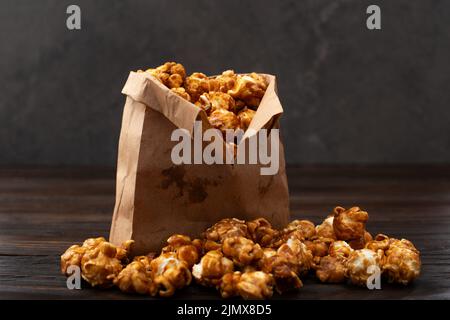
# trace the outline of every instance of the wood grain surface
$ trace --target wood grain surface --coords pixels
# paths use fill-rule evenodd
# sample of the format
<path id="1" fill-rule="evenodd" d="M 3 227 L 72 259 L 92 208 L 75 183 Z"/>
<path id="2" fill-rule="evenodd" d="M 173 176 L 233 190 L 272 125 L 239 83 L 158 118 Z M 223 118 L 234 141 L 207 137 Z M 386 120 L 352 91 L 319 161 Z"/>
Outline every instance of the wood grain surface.
<path id="1" fill-rule="evenodd" d="M 345 285 L 322 284 L 312 277 L 304 279 L 304 286 L 299 292 L 285 295 L 274 295 L 274 299 L 450 299 L 450 166 L 355 167 L 343 166 L 339 167 L 296 167 L 288 169 L 291 198 L 292 218 L 310 219 L 318 224 L 336 205 L 348 206 L 357 205 L 369 212 L 368 230 L 373 234 L 381 232 L 392 236 L 410 239 L 422 253 L 422 275 L 414 284 L 405 287 L 383 283 L 382 290 L 371 290 Z M 93 289 L 84 283 L 81 290 L 67 290 L 64 276 L 59 274 L 59 256 L 68 246 L 93 236 L 108 236 L 111 216 L 114 203 L 114 170 L 99 168 L 1 168 L 0 173 L 0 299 L 149 299 L 153 298 L 123 294 L 116 289 L 108 290 Z M 216 291 L 194 285 L 177 293 L 175 299 L 219 299 Z"/>

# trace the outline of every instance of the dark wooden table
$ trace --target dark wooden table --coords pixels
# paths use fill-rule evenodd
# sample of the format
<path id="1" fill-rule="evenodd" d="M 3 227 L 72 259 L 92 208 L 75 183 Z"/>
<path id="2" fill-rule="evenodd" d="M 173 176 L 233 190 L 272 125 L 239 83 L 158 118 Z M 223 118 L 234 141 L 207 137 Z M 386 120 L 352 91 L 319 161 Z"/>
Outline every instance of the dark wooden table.
<path id="1" fill-rule="evenodd" d="M 374 234 L 381 232 L 397 237 L 404 237 L 412 240 L 422 253 L 422 275 L 414 284 L 406 287 L 384 284 L 381 290 L 376 291 L 344 285 L 325 285 L 312 278 L 304 279 L 305 286 L 297 293 L 280 296 L 275 294 L 274 299 L 450 299 L 450 166 L 423 167 L 314 167 L 292 168 L 288 170 L 293 218 L 310 219 L 316 223 L 320 222 L 335 205 L 349 206 L 358 205 L 369 212 L 368 230 Z M 106 290 L 92 289 L 85 285 L 79 290 L 67 290 L 64 276 L 59 274 L 59 256 L 69 245 L 80 242 L 86 238 L 101 235 L 108 236 L 111 215 L 114 202 L 114 174 L 113 170 L 90 168 L 66 169 L 61 168 L 17 169 L 0 169 L 0 299 L 135 299 L 150 298 L 123 294 L 117 290 Z M 215 299 L 219 297 L 215 290 L 193 286 L 178 293 L 175 298 L 190 299 Z"/>

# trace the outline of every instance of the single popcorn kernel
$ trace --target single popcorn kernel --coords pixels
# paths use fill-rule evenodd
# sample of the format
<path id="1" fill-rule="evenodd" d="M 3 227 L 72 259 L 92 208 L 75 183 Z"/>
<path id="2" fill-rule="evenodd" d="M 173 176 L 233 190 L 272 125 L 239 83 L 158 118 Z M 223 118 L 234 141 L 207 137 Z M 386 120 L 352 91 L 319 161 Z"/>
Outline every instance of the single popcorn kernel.
<path id="1" fill-rule="evenodd" d="M 381 269 L 381 260 L 383 255 L 381 250 L 375 252 L 371 250 L 367 249 L 361 249 L 352 251 L 346 263 L 347 272 L 350 280 L 353 284 L 361 286 L 365 286 L 368 279 L 371 275 L 369 267 L 375 267 Z"/>
<path id="2" fill-rule="evenodd" d="M 219 284 L 224 274 L 229 273 L 234 271 L 234 265 L 232 261 L 224 256 L 220 251 L 216 250 L 207 252 L 201 259 L 199 263 L 193 266 L 192 270 L 192 274 L 198 283 L 207 286 L 212 286 L 214 287 Z"/>
<path id="3" fill-rule="evenodd" d="M 247 222 L 248 230 L 250 237 L 254 242 L 259 244 L 263 247 L 266 247 L 272 244 L 278 236 L 279 233 L 278 230 L 274 229 L 270 223 L 270 222 L 263 218 L 258 218 Z"/>
<path id="4" fill-rule="evenodd" d="M 320 263 L 316 271 L 316 275 L 318 279 L 322 282 L 327 283 L 340 283 L 346 280 L 347 269 L 345 259 L 340 256 L 335 257 L 329 255 L 320 259 Z"/>
<path id="5" fill-rule="evenodd" d="M 364 237 L 366 223 L 368 219 L 368 213 L 362 210 L 358 207 L 353 207 L 347 210 L 341 207 L 336 207 L 334 210 L 334 218 L 333 223 L 334 231 L 338 240 L 342 240 L 347 241 L 355 239 L 360 239 Z"/>
<path id="6" fill-rule="evenodd" d="M 234 218 L 227 218 L 221 220 L 205 231 L 203 235 L 205 239 L 216 242 L 221 243 L 225 238 L 230 237 L 238 237 L 240 236 L 248 238 L 249 237 L 247 223 L 246 225 L 245 221 Z"/>
<path id="7" fill-rule="evenodd" d="M 224 135 L 226 134 L 226 130 L 235 130 L 239 129 L 240 123 L 239 119 L 238 118 L 233 112 L 225 110 L 226 109 L 217 109 L 213 111 L 212 111 L 209 117 L 208 118 L 211 125 L 215 128 L 220 130 Z"/>
<path id="8" fill-rule="evenodd" d="M 151 261 L 150 265 L 152 277 L 158 294 L 162 297 L 168 297 L 173 295 L 177 289 L 180 289 L 190 284 L 192 278 L 191 273 L 186 262 L 178 259 L 176 254 L 172 252 L 163 253 L 158 257 Z"/>
<path id="9" fill-rule="evenodd" d="M 267 88 L 267 83 L 264 77 L 255 73 L 251 73 L 250 75 L 239 75 L 236 82 L 234 87 L 230 90 L 228 92 L 233 98 L 243 100 L 249 107 L 258 107 L 261 100 Z"/>
<path id="10" fill-rule="evenodd" d="M 114 281 L 114 283 L 121 291 L 129 293 L 148 294 L 152 295 L 152 296 L 156 295 L 156 287 L 152 279 L 151 273 L 144 263 L 138 260 L 135 260 L 128 265 L 122 270 Z"/>
<path id="11" fill-rule="evenodd" d="M 185 79 L 185 88 L 187 92 L 191 97 L 193 101 L 197 101 L 202 94 L 211 91 L 211 82 L 209 78 L 204 74 L 199 72 L 194 72 L 194 73 Z"/>
<path id="12" fill-rule="evenodd" d="M 251 109 L 246 108 L 242 110 L 237 114 L 240 124 L 240 129 L 241 127 L 244 131 L 247 130 L 254 117 L 256 113 L 257 112 Z"/>
<path id="13" fill-rule="evenodd" d="M 82 277 L 93 286 L 97 286 L 105 288 L 113 286 L 113 281 L 122 269 L 121 261 L 116 256 L 117 252 L 117 248 L 109 242 L 101 242 L 97 247 L 87 250 L 83 256 L 81 261 Z"/>
<path id="14" fill-rule="evenodd" d="M 234 87 L 237 81 L 237 75 L 235 74 L 233 70 L 228 70 L 223 72 L 221 72 L 223 73 L 215 78 L 216 82 L 216 91 L 218 91 L 226 93 Z"/>
<path id="15" fill-rule="evenodd" d="M 265 299 L 270 298 L 273 294 L 273 287 L 275 283 L 272 275 L 261 271 L 254 271 L 252 272 L 244 272 L 241 276 L 239 281 L 237 285 L 237 289 L 241 297 L 245 299 Z"/>
<path id="16" fill-rule="evenodd" d="M 195 241 L 191 241 L 190 237 L 183 235 L 177 234 L 171 236 L 167 241 L 167 246 L 162 249 L 163 253 L 171 252 L 176 253 L 178 259 L 184 261 L 188 264 L 189 270 L 196 263 L 199 261 L 201 252 L 202 251 L 201 244 L 198 239 Z"/>
<path id="17" fill-rule="evenodd" d="M 316 233 L 315 226 L 311 221 L 307 220 L 295 220 L 290 223 L 283 229 L 281 231 L 279 237 L 272 245 L 272 247 L 278 247 L 282 244 L 286 242 L 288 239 L 293 238 L 303 241 L 315 237 Z"/>
<path id="18" fill-rule="evenodd" d="M 73 245 L 70 247 L 61 255 L 60 262 L 61 273 L 64 274 L 68 275 L 67 271 L 68 267 L 73 265 L 76 266 L 80 267 L 81 265 L 81 260 L 86 251 L 86 248 L 78 245 Z"/>
<path id="19" fill-rule="evenodd" d="M 334 223 L 334 216 L 329 216 L 321 223 L 323 224 L 318 225 L 315 227 L 317 236 L 320 237 L 326 238 L 337 239 L 336 236 L 333 225 Z"/>
<path id="20" fill-rule="evenodd" d="M 236 265 L 241 267 L 252 264 L 262 258 L 263 252 L 259 244 L 255 244 L 253 241 L 248 239 L 244 237 L 228 237 L 223 242 L 222 250 L 225 256 L 233 260 Z"/>
<path id="21" fill-rule="evenodd" d="M 212 91 L 212 92 L 202 94 L 199 99 L 195 104 L 204 110 L 209 114 L 214 111 L 220 109 L 224 109 L 232 112 L 235 108 L 235 101 L 231 96 L 226 93 L 220 92 L 216 92 Z"/>
<path id="22" fill-rule="evenodd" d="M 420 274 L 421 266 L 420 253 L 410 241 L 405 239 L 398 240 L 394 238 L 386 251 L 383 266 L 383 271 L 387 276 L 389 281 L 406 285 L 416 279 Z"/>

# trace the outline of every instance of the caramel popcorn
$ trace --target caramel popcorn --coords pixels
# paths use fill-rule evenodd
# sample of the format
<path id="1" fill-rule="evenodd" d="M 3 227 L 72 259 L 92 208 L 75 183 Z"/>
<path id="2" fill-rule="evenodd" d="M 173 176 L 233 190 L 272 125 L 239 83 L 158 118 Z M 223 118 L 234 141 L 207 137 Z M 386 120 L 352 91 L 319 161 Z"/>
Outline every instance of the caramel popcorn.
<path id="1" fill-rule="evenodd" d="M 239 283 L 241 278 L 242 273 L 240 271 L 236 271 L 231 273 L 226 273 L 222 278 L 218 287 L 222 297 L 224 298 L 228 298 L 232 297 L 237 296 L 239 295 L 238 286 Z"/>
<path id="2" fill-rule="evenodd" d="M 248 232 L 251 238 L 254 242 L 259 244 L 263 247 L 266 247 L 272 244 L 278 236 L 279 232 L 273 228 L 269 221 L 263 218 L 259 218 L 247 222 Z"/>
<path id="3" fill-rule="evenodd" d="M 254 117 L 256 113 L 257 112 L 251 109 L 246 108 L 242 110 L 237 114 L 240 124 L 240 128 L 244 130 L 244 131 L 247 130 Z"/>
<path id="4" fill-rule="evenodd" d="M 316 270 L 316 275 L 318 279 L 322 282 L 331 283 L 340 283 L 346 280 L 347 269 L 345 259 L 340 256 L 334 256 L 328 255 L 320 259 L 320 263 Z"/>
<path id="5" fill-rule="evenodd" d="M 171 252 L 175 253 L 178 259 L 185 261 L 190 269 L 193 265 L 199 261 L 202 249 L 200 240 L 197 239 L 193 241 L 191 241 L 190 237 L 183 235 L 177 234 L 171 236 L 167 241 L 167 246 L 162 249 L 163 253 Z"/>
<path id="6" fill-rule="evenodd" d="M 86 251 L 86 248 L 78 245 L 73 245 L 67 249 L 61 256 L 60 262 L 60 266 L 62 274 L 67 274 L 67 270 L 69 266 L 74 265 L 80 267 L 81 265 L 81 260 Z"/>
<path id="7" fill-rule="evenodd" d="M 233 112 L 225 110 L 226 109 L 217 109 L 213 111 L 212 111 L 208 118 L 211 125 L 215 128 L 219 129 L 225 136 L 226 130 L 235 130 L 239 129 L 240 123 L 238 118 Z"/>
<path id="8" fill-rule="evenodd" d="M 272 243 L 272 247 L 278 247 L 282 244 L 286 242 L 290 238 L 294 238 L 303 241 L 311 238 L 315 236 L 316 232 L 314 224 L 310 221 L 306 220 L 295 220 L 290 223 L 283 229 L 281 231 L 277 240 Z"/>
<path id="9" fill-rule="evenodd" d="M 206 286 L 215 286 L 219 284 L 224 274 L 229 273 L 234 271 L 234 266 L 233 261 L 227 258 L 218 250 L 214 250 L 206 253 L 201 259 L 199 263 L 194 265 L 192 269 L 192 274 L 197 281 L 199 283 Z"/>
<path id="10" fill-rule="evenodd" d="M 218 222 L 204 232 L 203 236 L 208 240 L 220 243 L 227 237 L 238 237 L 240 236 L 248 238 L 249 236 L 248 232 L 247 225 L 245 221 L 234 218 L 226 218 L 228 219 L 223 219 Z"/>
<path id="11" fill-rule="evenodd" d="M 410 241 L 405 239 L 397 240 L 398 239 L 393 239 L 385 253 L 385 257 L 383 261 L 383 273 L 387 275 L 389 282 L 394 282 L 406 285 L 411 282 L 419 276 L 421 267 L 420 253 Z"/>
<path id="12" fill-rule="evenodd" d="M 303 243 L 306 245 L 307 249 L 311 251 L 313 258 L 314 263 L 319 263 L 320 259 L 321 258 L 327 255 L 329 250 L 330 245 L 334 242 L 334 239 L 328 238 L 319 237 L 315 237 L 310 240 L 307 240 Z"/>
<path id="13" fill-rule="evenodd" d="M 104 237 L 86 239 L 82 245 L 72 245 L 61 255 L 61 272 L 67 275 L 67 268 L 72 265 L 80 266 L 83 278 L 93 286 L 106 288 L 115 285 L 123 292 L 171 297 L 177 290 L 189 285 L 193 276 L 198 284 L 217 288 L 223 298 L 240 296 L 245 299 L 264 299 L 272 296 L 274 287 L 280 293 L 301 288 L 303 284 L 300 278 L 312 270 L 322 283 L 341 283 L 347 280 L 354 285 L 365 286 L 375 270 L 369 267 L 378 267 L 388 281 L 407 285 L 419 276 L 421 267 L 420 253 L 412 243 L 405 239 L 398 240 L 379 233 L 374 239 L 364 227 L 369 215 L 357 207 L 347 209 L 336 207 L 333 215 L 329 216 L 318 226 L 307 220 L 295 220 L 279 231 L 274 228 L 268 220 L 261 218 L 247 221 L 231 218 L 221 220 L 203 232 L 201 239 L 192 239 L 187 235 L 175 234 L 169 237 L 159 256 L 155 258 L 155 253 L 135 257 L 128 265 L 129 253 L 134 242 L 130 239 L 117 247 L 106 241 Z M 232 83 L 234 75 L 231 71 L 221 75 L 210 84 L 221 90 L 214 92 L 219 102 L 225 96 L 224 88 Z M 226 109 L 222 106 L 213 106 L 214 111 Z M 173 66 L 167 65 L 159 71 L 170 70 Z M 208 92 L 207 98 L 213 96 Z"/>
<path id="14" fill-rule="evenodd" d="M 225 298 L 239 295 L 245 299 L 263 299 L 270 298 L 273 293 L 274 280 L 272 275 L 261 271 L 242 272 L 236 272 L 224 275 L 221 282 L 220 289 L 221 295 Z"/>
<path id="15" fill-rule="evenodd" d="M 248 239 L 244 237 L 227 237 L 223 242 L 222 250 L 225 256 L 233 260 L 234 264 L 240 267 L 252 264 L 262 258 L 263 252 L 259 244 L 255 244 L 253 241 Z"/>
<path id="16" fill-rule="evenodd" d="M 199 72 L 195 72 L 185 79 L 185 88 L 187 92 L 191 97 L 193 101 L 197 101 L 202 94 L 210 91 L 214 91 L 214 86 L 209 78 L 204 74 Z"/>
<path id="17" fill-rule="evenodd" d="M 234 98 L 242 100 L 249 106 L 254 107 L 258 106 L 267 88 L 267 83 L 264 77 L 255 73 L 251 73 L 250 75 L 238 75 L 237 80 L 233 88 L 227 92 Z"/>
<path id="18" fill-rule="evenodd" d="M 186 74 L 184 66 L 178 63 L 172 62 L 166 62 L 165 64 L 160 66 L 155 69 L 147 69 L 146 71 L 156 78 L 165 85 L 170 88 L 177 88 L 182 87 L 185 77 L 186 79 Z"/>
<path id="19" fill-rule="evenodd" d="M 386 251 L 389 247 L 392 241 L 389 237 L 383 234 L 378 234 L 373 240 L 369 241 L 366 243 L 365 248 L 375 251 L 380 250 Z"/>
<path id="20" fill-rule="evenodd" d="M 336 239 L 336 237 L 333 225 L 334 223 L 334 218 L 333 216 L 329 216 L 321 223 L 323 224 L 318 225 L 315 227 L 317 236 L 320 237 L 327 238 Z"/>
<path id="21" fill-rule="evenodd" d="M 129 293 L 149 294 L 153 296 L 156 295 L 157 288 L 153 281 L 151 273 L 146 264 L 140 260 L 135 260 L 129 264 L 122 270 L 114 281 L 114 283 L 121 291 Z"/>
<path id="22" fill-rule="evenodd" d="M 264 255 L 259 264 L 261 270 L 267 273 L 271 273 L 274 277 L 277 291 L 281 293 L 290 290 L 299 288 L 303 285 L 298 275 L 304 274 L 311 268 L 313 261 L 312 253 L 307 248 L 305 244 L 296 239 L 291 238 L 285 243 L 280 246 L 276 252 L 274 249 L 266 249 L 263 251 Z"/>
<path id="23" fill-rule="evenodd" d="M 339 257 L 348 258 L 353 251 L 353 250 L 350 245 L 347 242 L 339 240 L 341 241 L 335 241 L 329 245 L 329 255 L 333 257 Z"/>
<path id="24" fill-rule="evenodd" d="M 150 266 L 153 280 L 156 287 L 155 291 L 162 297 L 168 297 L 173 295 L 177 289 L 180 289 L 190 284 L 192 277 L 187 263 L 177 258 L 176 253 L 170 252 L 166 253 L 163 253 L 158 257 L 151 261 Z"/>
<path id="25" fill-rule="evenodd" d="M 367 285 L 367 280 L 372 274 L 368 272 L 369 267 L 373 266 L 377 267 L 381 269 L 382 250 L 375 252 L 369 249 L 353 250 L 346 262 L 346 266 L 349 278 L 352 283 L 356 285 L 363 286 Z"/>
<path id="26" fill-rule="evenodd" d="M 368 219 L 368 213 L 362 210 L 358 207 L 353 207 L 347 210 L 341 207 L 336 207 L 334 210 L 334 218 L 333 223 L 334 231 L 336 235 L 337 239 L 347 241 L 355 239 L 360 239 L 364 237 L 365 231 L 365 226 Z"/>
<path id="27" fill-rule="evenodd" d="M 177 87 L 175 88 L 171 88 L 172 93 L 173 92 L 184 99 L 190 102 L 191 102 L 191 98 L 189 94 L 187 92 L 183 87 Z"/>
<path id="28" fill-rule="evenodd" d="M 216 82 L 216 88 L 215 86 L 216 91 L 218 91 L 226 93 L 234 87 L 237 81 L 237 76 L 233 70 L 229 70 L 225 71 L 220 75 L 215 78 Z"/>
<path id="29" fill-rule="evenodd" d="M 234 111 L 235 107 L 235 101 L 231 96 L 226 93 L 220 92 L 215 92 L 213 91 L 208 93 L 203 93 L 199 98 L 199 99 L 195 104 L 204 110 L 210 115 L 214 110 L 224 109 L 228 111 Z"/>
<path id="30" fill-rule="evenodd" d="M 117 248 L 109 242 L 103 241 L 95 247 L 86 251 L 81 260 L 82 277 L 93 286 L 105 287 L 105 288 L 113 286 L 113 281 L 123 268 L 120 260 L 116 257 L 117 253 Z"/>

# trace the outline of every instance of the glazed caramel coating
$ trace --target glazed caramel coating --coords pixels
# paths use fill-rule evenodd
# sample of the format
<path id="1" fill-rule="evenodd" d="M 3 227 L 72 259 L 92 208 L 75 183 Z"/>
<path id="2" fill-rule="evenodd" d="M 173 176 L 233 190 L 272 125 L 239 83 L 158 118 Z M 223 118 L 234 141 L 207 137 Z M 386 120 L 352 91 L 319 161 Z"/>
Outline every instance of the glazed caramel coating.
<path id="1" fill-rule="evenodd" d="M 287 241 L 290 238 L 294 238 L 302 241 L 313 238 L 315 236 L 316 232 L 314 224 L 308 220 L 295 220 L 290 223 L 283 229 L 281 231 L 278 238 L 275 242 L 272 243 L 272 247 L 276 248 Z"/>
<path id="2" fill-rule="evenodd" d="M 246 108 L 242 110 L 237 114 L 237 115 L 240 122 L 240 128 L 244 130 L 244 131 L 247 130 L 256 113 L 257 112 L 251 109 Z"/>
<path id="3" fill-rule="evenodd" d="M 241 276 L 237 286 L 238 291 L 240 296 L 245 299 L 265 299 L 270 298 L 273 294 L 273 287 L 275 283 L 272 275 L 261 271 L 255 271 L 251 272 L 244 272 Z"/>
<path id="4" fill-rule="evenodd" d="M 316 235 L 319 237 L 335 239 L 337 239 L 336 236 L 333 225 L 334 223 L 334 218 L 333 216 L 329 216 L 321 223 L 323 224 L 318 225 L 315 227 L 316 231 Z"/>
<path id="5" fill-rule="evenodd" d="M 240 296 L 245 299 L 263 299 L 270 298 L 273 294 L 274 279 L 272 275 L 261 271 L 250 271 L 242 273 L 238 271 L 237 272 L 225 274 L 222 278 L 219 288 L 222 297 L 227 298 L 235 296 Z"/>
<path id="6" fill-rule="evenodd" d="M 383 271 L 386 276 L 387 274 L 388 281 L 406 285 L 416 279 L 420 274 L 421 266 L 420 253 L 410 241 L 405 239 L 397 240 L 398 239 L 393 239 L 389 247 L 385 253 L 385 256 L 383 262 Z"/>
<path id="7" fill-rule="evenodd" d="M 141 263 L 145 266 L 146 270 L 151 271 L 151 262 L 155 257 L 156 255 L 153 253 L 151 253 L 144 256 L 135 256 L 133 260 L 133 261 L 137 261 Z"/>
<path id="8" fill-rule="evenodd" d="M 310 240 L 306 240 L 304 243 L 306 246 L 308 250 L 310 250 L 314 258 L 314 262 L 317 263 L 319 262 L 321 257 L 328 255 L 330 245 L 334 242 L 334 239 L 329 238 L 317 237 L 319 238 L 315 237 Z"/>
<path id="9" fill-rule="evenodd" d="M 258 218 L 247 222 L 248 232 L 251 238 L 254 242 L 259 244 L 263 247 L 266 247 L 270 245 L 277 239 L 279 235 L 279 231 L 273 228 L 269 221 L 264 218 Z"/>
<path id="10" fill-rule="evenodd" d="M 322 282 L 327 283 L 340 283 L 346 281 L 347 267 L 346 269 L 345 259 L 340 256 L 332 256 L 328 255 L 320 259 L 320 263 L 316 269 L 316 275 L 318 279 Z"/>
<path id="11" fill-rule="evenodd" d="M 193 72 L 190 76 L 186 78 L 184 86 L 186 90 L 191 97 L 193 101 L 197 101 L 202 94 L 210 91 L 214 91 L 214 85 L 212 81 L 205 74 L 198 72 Z"/>
<path id="12" fill-rule="evenodd" d="M 353 249 L 358 250 L 364 248 L 366 244 L 367 243 L 371 241 L 372 241 L 372 237 L 370 233 L 368 231 L 364 231 L 364 236 L 358 239 L 353 239 L 348 242 L 349 244 Z"/>
<path id="13" fill-rule="evenodd" d="M 313 263 L 313 258 L 312 254 L 303 243 L 296 239 L 291 238 L 285 243 L 280 246 L 277 251 L 269 248 L 263 250 L 264 255 L 259 264 L 260 269 L 267 273 L 271 273 L 274 277 L 276 284 L 276 288 L 279 293 L 299 288 L 303 285 L 298 275 L 305 274 L 310 269 Z"/>
<path id="14" fill-rule="evenodd" d="M 261 259 L 263 255 L 263 252 L 259 244 L 256 244 L 251 240 L 244 237 L 229 237 L 224 239 L 222 249 L 224 255 L 229 258 L 232 259 L 236 266 L 243 267 L 251 264 Z"/>
<path id="15" fill-rule="evenodd" d="M 222 278 L 219 285 L 218 284 L 218 288 L 222 297 L 223 298 L 227 298 L 234 297 L 239 295 L 239 292 L 237 286 L 241 278 L 242 273 L 240 271 L 236 271 L 234 272 L 225 274 Z"/>
<path id="16" fill-rule="evenodd" d="M 156 295 L 156 286 L 153 282 L 150 270 L 147 268 L 146 264 L 139 260 L 135 260 L 129 264 L 122 270 L 114 281 L 114 283 L 121 291 L 129 293 L 148 294 L 152 295 L 152 296 Z"/>
<path id="17" fill-rule="evenodd" d="M 86 250 L 86 251 L 81 260 L 82 277 L 93 286 L 103 287 L 106 288 L 112 286 L 114 280 L 123 268 L 120 260 L 116 258 L 117 252 L 117 248 L 109 242 L 104 241 L 92 249 Z"/>
<path id="18" fill-rule="evenodd" d="M 106 242 L 106 239 L 103 237 L 98 237 L 96 238 L 89 238 L 84 241 L 82 245 L 82 247 L 83 247 L 87 250 L 95 249 L 97 246 L 104 242 Z"/>
<path id="19" fill-rule="evenodd" d="M 215 128 L 219 129 L 224 135 L 226 132 L 226 130 L 235 130 L 239 129 L 240 123 L 239 119 L 238 118 L 233 112 L 225 110 L 226 109 L 217 109 L 213 111 L 212 111 L 208 118 L 211 125 Z"/>
<path id="20" fill-rule="evenodd" d="M 191 98 L 190 96 L 183 87 L 180 87 L 176 88 L 171 88 L 172 93 L 173 92 L 184 99 L 190 102 L 191 102 Z"/>
<path id="21" fill-rule="evenodd" d="M 116 258 L 120 260 L 124 263 L 127 263 L 128 261 L 128 257 L 134 244 L 134 240 L 126 240 L 125 242 L 120 245 L 122 246 L 115 248 L 117 249 Z"/>
<path id="22" fill-rule="evenodd" d="M 220 109 L 224 109 L 230 111 L 234 111 L 235 107 L 235 101 L 231 96 L 226 93 L 220 92 L 216 92 L 212 91 L 212 92 L 202 94 L 199 99 L 195 104 L 204 110 L 209 115 L 214 111 Z"/>
<path id="23" fill-rule="evenodd" d="M 215 286 L 219 285 L 222 278 L 224 274 L 230 273 L 234 271 L 234 265 L 232 261 L 224 256 L 221 251 L 215 250 L 206 253 L 201 259 L 199 263 L 193 266 L 192 270 L 192 274 L 198 283 L 207 286 Z"/>
<path id="24" fill-rule="evenodd" d="M 172 252 L 166 252 L 168 253 L 163 253 L 158 257 L 151 261 L 150 267 L 153 280 L 156 287 L 156 292 L 162 297 L 168 297 L 173 295 L 177 289 L 180 289 L 190 284 L 192 277 L 187 263 L 177 258 L 176 254 Z"/>
<path id="25" fill-rule="evenodd" d="M 248 229 L 247 225 L 245 221 L 234 218 L 227 218 L 221 220 L 209 228 L 203 233 L 203 237 L 208 240 L 220 243 L 227 237 L 237 237 L 241 236 L 244 237 L 249 238 Z"/>
<path id="26" fill-rule="evenodd" d="M 334 231 L 338 240 L 343 240 L 347 241 L 355 239 L 360 239 L 364 237 L 366 223 L 368 219 L 368 213 L 362 210 L 358 207 L 353 207 L 347 210 L 341 207 L 336 207 L 334 210 L 334 218 L 333 223 Z"/>
<path id="27" fill-rule="evenodd" d="M 154 69 L 147 69 L 146 72 L 157 78 L 161 83 L 170 88 L 177 88 L 182 87 L 184 81 L 186 77 L 185 69 L 183 65 L 173 62 L 166 62 L 165 64 L 158 67 Z"/>
<path id="28" fill-rule="evenodd" d="M 339 257 L 348 258 L 353 250 L 350 245 L 346 242 L 341 240 L 337 241 L 334 241 L 334 242 L 330 244 L 328 252 L 330 256 L 335 257 Z"/>
<path id="29" fill-rule="evenodd" d="M 220 75 L 215 78 L 216 82 L 215 90 L 218 91 L 226 93 L 234 87 L 237 81 L 237 77 L 238 77 L 234 72 L 233 70 L 229 70 L 225 71 Z"/>
<path id="30" fill-rule="evenodd" d="M 96 249 L 100 245 L 106 242 L 106 238 L 102 237 L 96 238 L 89 238 L 84 241 L 81 247 L 78 245 L 73 245 L 66 250 L 61 257 L 61 272 L 66 275 L 67 269 L 70 265 L 75 265 L 81 268 L 81 262 L 82 258 L 86 252 Z M 123 262 L 127 262 L 128 255 L 134 242 L 133 240 L 127 240 L 119 247 L 115 247 L 116 251 L 116 258 Z"/>
<path id="31" fill-rule="evenodd" d="M 249 106 L 254 107 L 258 106 L 267 88 L 267 83 L 264 77 L 255 73 L 251 73 L 250 75 L 238 75 L 237 80 L 234 87 L 230 90 L 228 92 L 233 98 L 242 100 Z"/>
<path id="32" fill-rule="evenodd" d="M 63 274 L 67 274 L 67 270 L 69 266 L 74 265 L 80 267 L 81 265 L 81 260 L 86 251 L 86 248 L 78 245 L 73 245 L 67 249 L 61 256 L 60 261 L 60 265 L 61 273 Z"/>
<path id="33" fill-rule="evenodd" d="M 198 239 L 193 241 L 192 242 L 190 237 L 185 235 L 175 234 L 170 237 L 167 241 L 167 246 L 162 249 L 163 253 L 171 252 L 175 253 L 178 259 L 184 261 L 188 264 L 189 270 L 196 263 L 199 261 L 202 250 L 201 243 Z"/>
<path id="34" fill-rule="evenodd" d="M 346 266 L 349 279 L 353 284 L 361 286 L 365 286 L 367 283 L 367 279 L 372 275 L 368 271 L 369 266 L 375 266 L 381 269 L 381 266 L 383 254 L 381 250 L 375 252 L 371 250 L 367 249 L 353 250 L 346 262 Z"/>
<path id="35" fill-rule="evenodd" d="M 378 234 L 373 240 L 369 241 L 365 244 L 365 248 L 375 251 L 380 250 L 386 251 L 389 247 L 392 241 L 392 239 L 387 236 L 383 234 Z"/>

